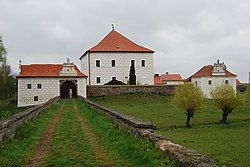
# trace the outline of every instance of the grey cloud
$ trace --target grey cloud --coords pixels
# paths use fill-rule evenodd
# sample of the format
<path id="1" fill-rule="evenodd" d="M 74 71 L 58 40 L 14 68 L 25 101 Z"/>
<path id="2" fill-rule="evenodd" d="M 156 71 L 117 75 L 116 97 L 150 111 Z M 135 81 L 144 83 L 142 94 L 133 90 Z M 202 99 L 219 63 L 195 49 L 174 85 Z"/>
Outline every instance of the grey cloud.
<path id="1" fill-rule="evenodd" d="M 187 77 L 191 75 L 204 65 L 211 64 L 219 58 L 227 64 L 229 70 L 237 74 L 240 80 L 246 82 L 249 69 L 250 55 L 249 41 L 250 37 L 250 24 L 249 20 L 250 12 L 250 2 L 247 0 L 222 0 L 218 1 L 204 0 L 203 1 L 197 0 L 161 0 L 151 1 L 139 0 L 135 1 L 129 0 L 125 1 L 103 0 L 76 0 L 72 1 L 62 0 L 55 0 L 51 1 L 47 0 L 40 1 L 36 0 L 0 0 L 0 33 L 8 50 L 8 60 L 14 70 L 18 72 L 18 60 L 22 59 L 24 63 L 61 63 L 68 57 L 78 64 L 80 63 L 78 59 L 84 51 L 97 44 L 111 29 L 111 24 L 114 23 L 115 29 L 135 42 L 156 51 L 154 60 L 156 73 L 163 73 L 167 71 L 182 74 L 182 76 Z"/>

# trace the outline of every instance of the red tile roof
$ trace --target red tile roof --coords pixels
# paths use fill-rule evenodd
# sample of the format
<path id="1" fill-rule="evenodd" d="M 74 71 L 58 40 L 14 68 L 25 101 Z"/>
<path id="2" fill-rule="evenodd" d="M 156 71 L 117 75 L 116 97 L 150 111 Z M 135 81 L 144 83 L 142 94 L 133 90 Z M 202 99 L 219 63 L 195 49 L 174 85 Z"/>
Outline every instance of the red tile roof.
<path id="1" fill-rule="evenodd" d="M 160 77 L 162 81 L 182 81 L 183 80 L 180 74 L 162 74 Z"/>
<path id="2" fill-rule="evenodd" d="M 22 65 L 21 67 L 21 71 L 17 77 L 61 77 L 63 76 L 59 76 L 59 72 L 62 70 L 63 66 L 64 65 L 58 64 L 32 64 L 30 65 Z M 80 72 L 80 71 L 75 64 L 74 67 L 74 68 L 77 72 L 77 76 L 72 76 L 75 77 L 86 77 L 86 75 Z"/>
<path id="3" fill-rule="evenodd" d="M 208 77 L 212 76 L 213 65 L 212 67 L 212 65 L 208 65 L 201 68 L 201 69 L 191 76 L 192 77 L 197 77 L 208 76 Z M 236 76 L 236 75 L 230 72 L 226 69 L 224 69 L 225 73 L 224 77 L 225 76 Z M 220 74 L 219 76 L 221 76 Z"/>
<path id="4" fill-rule="evenodd" d="M 153 53 L 154 51 L 147 48 L 141 46 L 133 42 L 121 34 L 114 30 L 112 30 L 109 34 L 104 37 L 98 44 L 87 51 L 82 55 L 84 55 L 88 52 L 146 52 Z M 80 59 L 82 58 L 81 56 Z"/>
<path id="5" fill-rule="evenodd" d="M 160 76 L 156 74 L 154 76 L 154 83 L 155 85 L 166 84 L 166 83 L 161 81 L 160 78 Z"/>

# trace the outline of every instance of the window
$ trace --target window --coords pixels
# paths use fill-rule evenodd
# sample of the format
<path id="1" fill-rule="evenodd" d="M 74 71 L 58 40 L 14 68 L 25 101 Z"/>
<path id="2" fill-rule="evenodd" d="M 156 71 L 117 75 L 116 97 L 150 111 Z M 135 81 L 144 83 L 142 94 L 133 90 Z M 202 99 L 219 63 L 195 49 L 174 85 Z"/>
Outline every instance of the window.
<path id="1" fill-rule="evenodd" d="M 212 81 L 210 79 L 208 82 L 209 85 L 212 85 Z"/>
<path id="2" fill-rule="evenodd" d="M 41 84 L 37 84 L 37 88 L 40 89 L 42 88 L 42 85 Z"/>
<path id="3" fill-rule="evenodd" d="M 133 65 L 135 65 L 135 60 L 131 60 L 131 65 L 135 66 Z"/>
<path id="4" fill-rule="evenodd" d="M 101 83 L 101 78 L 99 77 L 96 78 L 96 83 Z"/>
<path id="5" fill-rule="evenodd" d="M 195 81 L 195 85 L 197 85 L 197 81 Z"/>
<path id="6" fill-rule="evenodd" d="M 27 89 L 31 89 L 31 84 L 27 84 Z"/>
<path id="7" fill-rule="evenodd" d="M 145 60 L 141 60 L 141 66 L 144 67 L 145 67 Z"/>
<path id="8" fill-rule="evenodd" d="M 228 84 L 230 82 L 227 80 L 225 80 L 225 84 Z"/>
<path id="9" fill-rule="evenodd" d="M 111 62 L 111 66 L 114 67 L 115 67 L 115 60 L 112 60 Z"/>
<path id="10" fill-rule="evenodd" d="M 38 101 L 38 96 L 34 96 L 34 101 Z"/>
<path id="11" fill-rule="evenodd" d="M 116 77 L 112 77 L 112 80 L 116 80 Z"/>
<path id="12" fill-rule="evenodd" d="M 100 60 L 96 60 L 96 67 L 100 67 Z"/>

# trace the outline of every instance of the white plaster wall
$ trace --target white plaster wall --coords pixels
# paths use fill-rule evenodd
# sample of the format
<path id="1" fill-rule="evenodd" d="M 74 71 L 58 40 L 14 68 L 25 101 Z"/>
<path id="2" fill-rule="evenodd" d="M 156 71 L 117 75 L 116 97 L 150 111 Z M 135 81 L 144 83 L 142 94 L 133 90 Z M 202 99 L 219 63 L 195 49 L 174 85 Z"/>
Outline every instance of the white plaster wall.
<path id="1" fill-rule="evenodd" d="M 182 81 L 167 81 L 167 85 L 181 85 L 185 83 Z"/>
<path id="2" fill-rule="evenodd" d="M 77 89 L 78 95 L 82 96 L 86 98 L 87 97 L 86 90 L 87 81 L 87 77 L 83 77 L 85 78 L 78 78 L 77 80 L 78 88 L 77 86 L 78 91 Z"/>
<path id="3" fill-rule="evenodd" d="M 89 74 L 89 66 L 88 62 L 89 64 L 88 59 L 88 54 L 89 54 L 88 52 L 85 56 L 84 55 L 80 61 L 81 66 L 80 64 L 81 72 L 88 76 L 88 78 L 90 77 Z M 87 79 L 87 83 L 88 85 L 88 81 L 89 79 Z"/>
<path id="4" fill-rule="evenodd" d="M 25 106 L 35 105 L 43 103 L 54 97 L 59 96 L 60 96 L 59 80 L 56 78 L 18 78 L 18 107 Z M 41 84 L 43 88 L 39 89 L 37 88 L 37 84 Z M 27 84 L 31 84 L 31 89 L 27 89 Z M 34 101 L 34 96 L 38 96 L 38 101 Z"/>
<path id="5" fill-rule="evenodd" d="M 103 52 L 93 52 L 95 53 L 90 53 L 90 65 L 91 69 L 90 71 L 90 75 L 89 75 L 87 67 L 86 68 L 82 68 L 82 72 L 89 76 L 87 77 L 90 77 L 90 84 L 93 85 L 102 85 L 112 80 L 112 77 L 116 77 L 116 79 L 125 83 L 127 83 L 127 82 L 129 78 L 129 73 L 131 60 L 135 60 L 135 64 L 136 78 L 138 84 L 145 85 L 143 84 L 153 85 L 154 83 L 154 74 L 153 57 L 153 53 L 137 53 L 111 52 L 107 53 Z M 81 59 L 81 64 L 87 64 L 88 60 L 87 59 L 88 54 Z M 96 60 L 100 60 L 101 64 L 101 66 L 100 67 L 96 67 Z M 111 66 L 111 60 L 116 60 L 116 66 L 114 67 Z M 101 77 L 101 82 L 100 84 L 96 83 L 96 77 Z M 145 67 L 141 67 L 141 61 L 145 59 Z"/>
<path id="6" fill-rule="evenodd" d="M 36 105 L 41 104 L 55 97 L 60 96 L 60 80 L 77 80 L 77 91 L 78 95 L 85 97 L 86 97 L 86 77 L 82 77 L 84 78 L 18 78 L 18 102 L 17 107 Z M 39 89 L 37 88 L 37 84 L 41 84 L 43 88 Z M 27 84 L 31 84 L 31 89 L 27 89 Z M 38 96 L 38 101 L 34 101 L 34 96 Z"/>
<path id="7" fill-rule="evenodd" d="M 217 76 L 213 76 L 215 77 L 196 77 L 191 79 L 191 81 L 194 85 L 196 80 L 197 82 L 197 84 L 202 90 L 207 97 L 207 98 L 211 98 L 211 94 L 210 94 L 212 89 L 217 86 L 220 85 L 225 84 L 225 81 L 228 80 L 228 84 L 230 84 L 234 89 L 236 92 L 236 77 Z M 208 82 L 210 79 L 212 82 L 211 86 L 210 84 L 209 86 Z"/>

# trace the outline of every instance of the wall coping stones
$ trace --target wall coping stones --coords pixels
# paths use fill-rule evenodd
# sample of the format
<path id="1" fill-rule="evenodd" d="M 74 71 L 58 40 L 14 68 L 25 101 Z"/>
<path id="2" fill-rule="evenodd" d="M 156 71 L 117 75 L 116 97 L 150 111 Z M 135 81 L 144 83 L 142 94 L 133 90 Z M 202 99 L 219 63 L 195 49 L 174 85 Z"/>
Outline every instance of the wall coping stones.
<path id="1" fill-rule="evenodd" d="M 150 123 L 144 122 L 140 120 L 138 120 L 133 117 L 125 115 L 113 110 L 107 108 L 93 102 L 88 99 L 78 96 L 79 99 L 86 103 L 89 107 L 98 112 L 100 112 L 106 114 L 106 115 L 117 123 L 119 128 L 125 130 L 129 133 L 137 137 L 143 138 L 145 140 L 154 144 L 158 148 L 165 154 L 170 157 L 175 161 L 175 165 L 177 166 L 186 167 L 217 167 L 217 166 L 214 161 L 210 156 L 198 153 L 196 150 L 190 149 L 189 149 L 178 144 L 173 143 L 167 138 L 158 134 L 154 134 L 154 130 L 156 126 Z"/>

